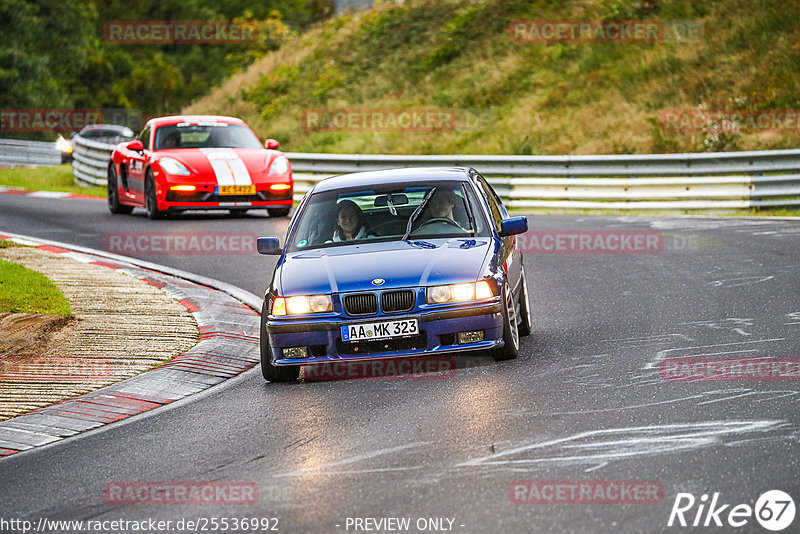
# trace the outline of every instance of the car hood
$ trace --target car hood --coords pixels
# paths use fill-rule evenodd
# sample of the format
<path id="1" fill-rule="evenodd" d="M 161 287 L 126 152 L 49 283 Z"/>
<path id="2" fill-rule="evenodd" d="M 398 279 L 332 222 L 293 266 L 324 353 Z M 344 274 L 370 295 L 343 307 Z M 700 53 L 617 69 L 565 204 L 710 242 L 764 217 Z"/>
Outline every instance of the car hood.
<path id="1" fill-rule="evenodd" d="M 492 240 L 485 238 L 459 238 L 410 241 L 397 241 L 340 246 L 289 253 L 279 269 L 277 278 L 282 286 L 278 289 L 284 296 L 318 294 L 420 286 L 476 281 L 480 275 Z M 372 285 L 372 281 L 378 278 L 384 279 L 385 283 L 379 286 Z"/>
<path id="2" fill-rule="evenodd" d="M 159 150 L 157 153 L 159 157 L 169 157 L 177 160 L 196 173 L 204 175 L 215 175 L 214 164 L 229 168 L 229 163 L 233 164 L 234 170 L 236 162 L 242 162 L 250 174 L 259 174 L 267 172 L 269 162 L 274 151 L 264 149 L 218 148 L 190 149 L 181 149 Z"/>

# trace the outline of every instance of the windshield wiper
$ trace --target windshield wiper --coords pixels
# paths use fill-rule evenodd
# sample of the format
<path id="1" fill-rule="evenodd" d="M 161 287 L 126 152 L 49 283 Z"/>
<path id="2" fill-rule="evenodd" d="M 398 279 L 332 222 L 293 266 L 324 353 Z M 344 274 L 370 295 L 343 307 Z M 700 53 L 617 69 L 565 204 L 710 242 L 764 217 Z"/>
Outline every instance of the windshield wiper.
<path id="1" fill-rule="evenodd" d="M 473 216 L 472 211 L 472 204 L 469 198 L 468 193 L 466 189 L 466 184 L 462 184 L 462 192 L 464 196 L 464 200 L 466 201 L 467 215 L 469 222 L 471 231 L 473 236 L 477 230 Z"/>
<path id="2" fill-rule="evenodd" d="M 421 203 L 411 215 L 407 224 L 406 231 L 402 237 L 400 241 L 405 241 L 411 233 L 412 226 L 416 219 L 422 212 L 430 199 L 436 191 L 436 187 L 432 187 L 426 195 Z"/>

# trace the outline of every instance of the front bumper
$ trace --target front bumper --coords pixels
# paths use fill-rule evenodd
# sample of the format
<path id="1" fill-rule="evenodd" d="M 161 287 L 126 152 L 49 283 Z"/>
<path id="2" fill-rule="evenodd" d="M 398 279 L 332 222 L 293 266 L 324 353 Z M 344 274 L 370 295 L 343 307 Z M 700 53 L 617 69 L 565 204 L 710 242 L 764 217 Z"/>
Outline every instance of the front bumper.
<path id="1" fill-rule="evenodd" d="M 266 319 L 266 332 L 269 337 L 272 364 L 277 365 L 295 365 L 309 363 L 340 361 L 354 361 L 405 356 L 425 356 L 435 354 L 491 349 L 502 345 L 503 320 L 502 315 L 502 304 L 498 296 L 488 301 L 466 305 L 458 305 L 445 308 L 397 314 L 372 316 L 368 319 L 343 316 L 319 318 L 276 318 L 271 316 Z M 352 343 L 342 341 L 340 326 L 415 318 L 419 321 L 419 336 Z M 483 341 L 459 344 L 457 333 L 483 330 Z M 283 348 L 306 347 L 308 358 L 285 358 Z"/>
<path id="2" fill-rule="evenodd" d="M 258 200 L 254 201 L 230 200 L 226 201 L 194 202 L 177 202 L 165 201 L 160 207 L 160 209 L 165 209 L 169 211 L 180 211 L 192 209 L 199 210 L 214 210 L 218 209 L 222 210 L 237 209 L 274 208 L 290 208 L 294 202 L 290 199 L 283 201 L 264 201 Z"/>
<path id="3" fill-rule="evenodd" d="M 292 178 L 290 172 L 283 175 L 270 175 L 268 182 L 262 179 L 253 182 L 256 188 L 256 193 L 252 195 L 217 195 L 217 180 L 198 179 L 191 177 L 179 177 L 157 173 L 156 178 L 156 188 L 159 209 L 164 210 L 177 211 L 191 209 L 207 210 L 241 208 L 281 208 L 292 207 L 294 191 Z M 198 189 L 190 192 L 182 192 L 169 190 L 170 186 L 185 184 L 193 185 Z M 286 190 L 271 191 L 268 186 L 276 183 L 288 183 L 291 187 Z"/>

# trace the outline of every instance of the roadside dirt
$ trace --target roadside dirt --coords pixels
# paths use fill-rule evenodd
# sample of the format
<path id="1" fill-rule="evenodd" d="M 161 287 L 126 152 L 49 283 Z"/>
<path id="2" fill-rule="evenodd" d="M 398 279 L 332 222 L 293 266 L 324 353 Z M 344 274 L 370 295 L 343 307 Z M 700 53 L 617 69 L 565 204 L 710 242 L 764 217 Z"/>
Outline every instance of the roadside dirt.
<path id="1" fill-rule="evenodd" d="M 71 335 L 78 320 L 75 316 L 68 317 L 52 314 L 0 313 L 0 360 L 31 358 L 45 353 Z"/>

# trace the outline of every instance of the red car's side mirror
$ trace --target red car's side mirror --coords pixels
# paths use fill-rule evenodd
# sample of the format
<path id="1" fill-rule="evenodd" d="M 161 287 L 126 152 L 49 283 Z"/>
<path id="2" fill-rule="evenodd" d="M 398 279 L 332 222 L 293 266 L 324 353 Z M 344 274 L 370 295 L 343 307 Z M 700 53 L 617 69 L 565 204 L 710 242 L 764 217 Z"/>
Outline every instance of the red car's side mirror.
<path id="1" fill-rule="evenodd" d="M 136 151 L 140 151 L 140 152 L 144 150 L 144 146 L 141 140 L 135 140 L 125 145 L 128 150 Z"/>
<path id="2" fill-rule="evenodd" d="M 277 140 L 273 139 L 267 139 L 265 142 L 265 148 L 270 149 L 276 149 L 280 147 L 280 143 Z"/>

